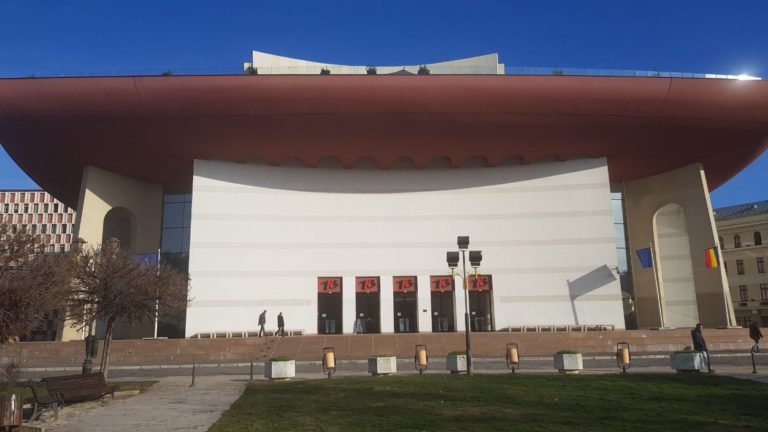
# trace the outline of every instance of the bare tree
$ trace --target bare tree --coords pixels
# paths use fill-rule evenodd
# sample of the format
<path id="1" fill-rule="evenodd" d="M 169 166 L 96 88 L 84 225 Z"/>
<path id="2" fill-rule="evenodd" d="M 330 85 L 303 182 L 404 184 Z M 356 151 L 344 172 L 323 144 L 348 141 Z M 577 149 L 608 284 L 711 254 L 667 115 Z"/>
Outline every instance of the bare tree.
<path id="1" fill-rule="evenodd" d="M 78 262 L 72 282 L 72 294 L 69 302 L 68 317 L 85 328 L 97 320 L 106 322 L 106 334 L 102 351 L 101 370 L 105 377 L 108 375 L 109 357 L 114 326 L 119 321 L 122 325 L 154 320 L 156 309 L 161 311 L 160 319 L 187 306 L 188 298 L 188 276 L 167 265 L 161 264 L 158 271 L 158 265 L 143 262 L 119 248 L 116 243 L 107 242 L 107 244 L 84 248 L 78 255 Z"/>
<path id="2" fill-rule="evenodd" d="M 70 280 L 74 266 L 72 256 L 67 253 L 38 254 L 39 237 L 22 232 L 13 233 L 9 224 L 0 224 L 0 344 L 4 344 L 28 333 L 38 326 L 46 312 L 64 307 L 69 296 Z"/>

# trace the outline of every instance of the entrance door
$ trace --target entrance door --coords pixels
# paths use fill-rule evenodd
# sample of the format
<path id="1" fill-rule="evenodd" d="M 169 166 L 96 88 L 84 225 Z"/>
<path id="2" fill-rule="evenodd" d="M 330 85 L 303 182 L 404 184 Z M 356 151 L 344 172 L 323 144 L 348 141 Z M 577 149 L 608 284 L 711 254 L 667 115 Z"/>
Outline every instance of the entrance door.
<path id="1" fill-rule="evenodd" d="M 342 288 L 342 277 L 319 277 L 318 280 L 318 334 L 340 334 L 343 332 L 342 314 L 343 307 Z"/>
<path id="2" fill-rule="evenodd" d="M 468 291 L 470 314 L 470 321 L 471 331 L 475 332 L 494 331 L 493 308 L 492 285 L 492 280 L 490 275 L 477 275 L 479 276 L 471 275 L 467 277 L 469 292 Z"/>
<path id="3" fill-rule="evenodd" d="M 454 284 L 452 276 L 431 276 L 430 280 L 432 323 L 432 332 L 456 332 L 455 325 Z"/>
<path id="4" fill-rule="evenodd" d="M 356 277 L 356 318 L 353 330 L 355 334 L 374 333 L 380 333 L 380 282 L 379 277 Z"/>
<path id="5" fill-rule="evenodd" d="M 395 333 L 409 333 L 418 332 L 418 323 L 417 280 L 416 276 L 397 276 L 393 278 L 394 328 Z"/>

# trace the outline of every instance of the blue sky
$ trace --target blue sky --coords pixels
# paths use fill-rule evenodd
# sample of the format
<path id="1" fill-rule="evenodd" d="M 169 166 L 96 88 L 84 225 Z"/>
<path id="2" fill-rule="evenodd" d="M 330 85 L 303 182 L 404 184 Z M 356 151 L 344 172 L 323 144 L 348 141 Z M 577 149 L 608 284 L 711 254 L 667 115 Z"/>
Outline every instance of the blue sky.
<path id="1" fill-rule="evenodd" d="M 495 52 L 507 66 L 525 66 L 628 69 L 735 74 L 747 73 L 768 78 L 768 1 L 599 1 L 595 0 L 467 1 L 290 1 L 268 2 L 246 1 L 55 1 L 1 0 L 0 11 L 0 77 L 88 74 L 106 74 L 117 72 L 152 73 L 165 70 L 237 73 L 253 49 L 295 57 L 341 64 L 418 64 Z M 714 207 L 768 199 L 768 154 L 763 155 L 742 173 L 711 194 Z M 0 188 L 26 188 L 35 186 L 0 150 Z"/>

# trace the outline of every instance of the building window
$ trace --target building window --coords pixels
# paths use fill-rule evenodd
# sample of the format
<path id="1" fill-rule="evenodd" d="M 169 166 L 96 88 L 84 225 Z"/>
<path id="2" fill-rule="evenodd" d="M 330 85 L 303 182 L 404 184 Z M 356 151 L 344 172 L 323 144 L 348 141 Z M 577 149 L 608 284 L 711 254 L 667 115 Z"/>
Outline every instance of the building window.
<path id="1" fill-rule="evenodd" d="M 39 213 L 39 204 L 37 203 L 35 203 L 33 207 L 33 211 L 35 214 Z"/>
<path id="2" fill-rule="evenodd" d="M 60 244 L 59 246 L 59 250 L 60 252 L 64 252 L 66 251 L 66 247 L 65 244 Z"/>
<path id="3" fill-rule="evenodd" d="M 740 285 L 739 288 L 740 301 L 745 302 L 749 299 L 747 286 L 745 285 Z"/>
<path id="4" fill-rule="evenodd" d="M 25 202 L 24 207 L 23 213 L 28 214 L 29 212 L 29 204 L 26 204 Z"/>
<path id="5" fill-rule="evenodd" d="M 724 241 L 722 236 L 719 236 L 718 238 L 721 251 L 725 249 L 725 246 Z"/>
<path id="6" fill-rule="evenodd" d="M 41 234 L 47 234 L 47 225 L 43 224 L 42 226 L 41 224 Z"/>
<path id="7" fill-rule="evenodd" d="M 762 283 L 761 285 L 760 283 L 761 299 L 764 300 L 768 300 L 768 283 Z"/>
<path id="8" fill-rule="evenodd" d="M 55 244 L 54 246 L 53 244 L 49 246 L 49 251 L 50 253 L 54 253 L 55 251 Z"/>
<path id="9" fill-rule="evenodd" d="M 58 203 L 54 203 L 53 206 L 53 213 L 58 213 L 59 207 Z"/>
<path id="10" fill-rule="evenodd" d="M 727 276 L 728 274 L 728 266 L 726 261 L 723 261 L 724 269 Z"/>
<path id="11" fill-rule="evenodd" d="M 756 260 L 757 268 L 757 272 L 760 273 L 765 273 L 765 266 L 764 257 L 757 257 Z"/>
<path id="12" fill-rule="evenodd" d="M 19 213 L 19 205 L 20 204 L 16 203 L 14 205 L 14 213 Z"/>
<path id="13" fill-rule="evenodd" d="M 31 234 L 36 234 L 37 229 L 37 225 L 34 225 L 34 223 L 31 227 Z"/>
<path id="14" fill-rule="evenodd" d="M 5 203 L 7 204 L 4 204 L 3 208 L 3 212 L 5 213 L 9 213 L 10 209 L 9 204 Z"/>
<path id="15" fill-rule="evenodd" d="M 738 260 L 736 261 L 737 267 L 737 274 L 739 275 L 743 275 L 745 274 L 744 269 L 744 265 L 743 260 Z"/>
<path id="16" fill-rule="evenodd" d="M 762 245 L 762 239 L 761 234 L 759 231 L 755 231 L 753 236 L 754 238 L 754 245 L 757 246 Z"/>
<path id="17" fill-rule="evenodd" d="M 56 234 L 57 232 L 57 226 L 56 224 L 52 224 L 51 227 L 51 234 Z"/>
<path id="18" fill-rule="evenodd" d="M 739 234 L 735 234 L 737 235 L 734 235 L 734 247 L 737 248 L 741 248 L 741 239 Z"/>
<path id="19" fill-rule="evenodd" d="M 45 203 L 43 207 L 43 213 L 49 213 L 49 204 L 47 203 Z"/>

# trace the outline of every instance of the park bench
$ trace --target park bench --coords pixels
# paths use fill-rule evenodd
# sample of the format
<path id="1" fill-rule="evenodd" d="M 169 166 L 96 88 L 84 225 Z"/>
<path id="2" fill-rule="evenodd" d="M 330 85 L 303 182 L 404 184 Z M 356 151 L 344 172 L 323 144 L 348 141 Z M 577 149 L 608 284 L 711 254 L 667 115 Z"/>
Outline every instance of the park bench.
<path id="1" fill-rule="evenodd" d="M 93 400 L 99 399 L 110 393 L 114 399 L 114 394 L 115 386 L 111 386 L 107 384 L 103 374 L 98 372 L 84 374 L 43 378 L 42 382 L 46 383 L 49 394 L 57 395 L 59 401 L 63 404 Z"/>
<path id="2" fill-rule="evenodd" d="M 35 388 L 34 383 L 30 378 L 28 382 L 33 397 L 32 401 L 33 411 L 30 421 L 36 421 L 44 411 L 53 410 L 57 419 L 58 416 L 59 407 L 61 403 L 55 394 L 42 394 Z"/>

